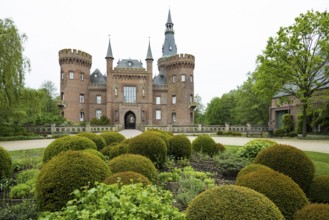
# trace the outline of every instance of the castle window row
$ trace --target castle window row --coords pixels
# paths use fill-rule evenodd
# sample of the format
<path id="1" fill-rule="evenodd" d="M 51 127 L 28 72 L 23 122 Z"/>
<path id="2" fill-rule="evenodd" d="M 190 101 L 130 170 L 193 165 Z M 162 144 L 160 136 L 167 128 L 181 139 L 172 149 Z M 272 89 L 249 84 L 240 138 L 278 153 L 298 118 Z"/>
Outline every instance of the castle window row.
<path id="1" fill-rule="evenodd" d="M 186 80 L 186 76 L 187 75 L 183 74 L 179 76 L 181 76 L 181 82 L 185 82 Z M 173 75 L 172 78 L 172 82 L 175 82 L 173 83 L 177 82 L 177 78 L 176 75 Z M 193 82 L 193 76 L 191 75 L 189 75 L 189 79 L 192 84 Z"/>
<path id="2" fill-rule="evenodd" d="M 70 71 L 69 74 L 69 79 L 72 80 L 74 79 L 74 74 L 75 76 L 74 71 Z M 82 82 L 84 79 L 84 73 L 80 73 L 79 76 L 79 78 Z M 61 80 L 64 80 L 65 73 L 63 72 L 61 72 Z"/>

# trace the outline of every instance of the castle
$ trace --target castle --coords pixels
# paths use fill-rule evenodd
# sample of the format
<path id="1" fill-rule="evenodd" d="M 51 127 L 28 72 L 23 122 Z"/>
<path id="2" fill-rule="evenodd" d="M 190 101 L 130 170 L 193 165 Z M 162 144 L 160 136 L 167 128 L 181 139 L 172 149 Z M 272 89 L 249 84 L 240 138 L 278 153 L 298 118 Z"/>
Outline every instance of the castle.
<path id="1" fill-rule="evenodd" d="M 194 125 L 194 110 L 196 106 L 194 99 L 194 78 L 193 74 L 195 63 L 195 56 L 188 54 L 177 54 L 177 49 L 174 36 L 173 24 L 169 10 L 165 33 L 165 38 L 162 50 L 162 57 L 158 59 L 157 63 L 159 72 L 153 77 L 153 60 L 150 43 L 148 45 L 146 59 L 146 69 L 141 62 L 135 59 L 123 59 L 118 61 L 115 68 L 113 64 L 114 59 L 110 39 L 108 45 L 106 57 L 106 76 L 97 69 L 90 74 L 92 62 L 92 56 L 85 52 L 73 49 L 63 49 L 59 51 L 60 75 L 61 73 L 60 88 L 61 100 L 60 104 L 62 116 L 71 121 L 75 122 L 90 121 L 94 118 L 98 119 L 102 116 L 106 116 L 112 125 L 118 125 L 126 129 L 133 129 L 148 125 L 165 126 L 169 124 L 178 125 Z"/>

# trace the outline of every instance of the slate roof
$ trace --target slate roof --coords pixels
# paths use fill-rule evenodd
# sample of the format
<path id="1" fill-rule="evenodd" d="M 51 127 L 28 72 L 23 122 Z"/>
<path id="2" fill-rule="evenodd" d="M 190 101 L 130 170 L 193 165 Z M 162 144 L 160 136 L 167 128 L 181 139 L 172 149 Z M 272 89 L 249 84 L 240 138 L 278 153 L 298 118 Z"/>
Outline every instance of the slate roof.
<path id="1" fill-rule="evenodd" d="M 102 74 L 99 69 L 95 69 L 93 73 L 90 76 L 90 83 L 102 84 L 106 84 L 107 83 L 107 79 L 106 79 L 107 77 Z"/>
<path id="2" fill-rule="evenodd" d="M 115 67 L 120 68 L 143 68 L 143 64 L 142 62 L 135 59 L 122 59 L 117 62 L 117 66 Z"/>

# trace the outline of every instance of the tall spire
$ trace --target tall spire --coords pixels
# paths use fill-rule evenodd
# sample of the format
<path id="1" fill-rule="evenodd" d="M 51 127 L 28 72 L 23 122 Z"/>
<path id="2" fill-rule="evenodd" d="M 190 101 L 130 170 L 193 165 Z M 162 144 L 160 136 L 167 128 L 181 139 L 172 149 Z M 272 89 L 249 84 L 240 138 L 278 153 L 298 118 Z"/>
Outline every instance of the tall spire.
<path id="1" fill-rule="evenodd" d="M 150 41 L 150 37 L 149 39 L 149 43 L 148 47 L 146 60 L 153 60 L 153 58 L 151 50 Z"/>
<path id="2" fill-rule="evenodd" d="M 177 47 L 175 43 L 174 32 L 173 26 L 174 26 L 173 22 L 172 21 L 170 9 L 169 10 L 167 21 L 166 25 L 165 23 L 166 28 L 165 33 L 165 41 L 162 48 L 162 56 L 169 56 L 177 54 Z"/>
<path id="3" fill-rule="evenodd" d="M 110 38 L 109 36 L 109 41 L 107 53 L 105 58 L 108 59 L 106 58 L 110 58 L 114 59 L 112 52 L 111 44 L 110 39 Z"/>

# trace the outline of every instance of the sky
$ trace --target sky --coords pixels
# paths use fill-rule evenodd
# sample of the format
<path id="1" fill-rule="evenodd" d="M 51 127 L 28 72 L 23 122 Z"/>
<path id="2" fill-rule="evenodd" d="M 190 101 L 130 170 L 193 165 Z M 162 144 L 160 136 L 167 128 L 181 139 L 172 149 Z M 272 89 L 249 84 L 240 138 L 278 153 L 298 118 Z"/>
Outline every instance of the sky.
<path id="1" fill-rule="evenodd" d="M 24 54 L 31 62 L 31 71 L 26 73 L 25 82 L 26 87 L 39 89 L 44 81 L 53 81 L 59 94 L 60 68 L 58 60 L 58 51 L 65 48 L 79 49 L 92 55 L 92 62 L 91 73 L 97 68 L 106 75 L 106 64 L 105 59 L 110 34 L 114 64 L 120 59 L 137 59 L 142 61 L 145 68 L 148 43 L 150 42 L 154 60 L 153 65 L 153 75 L 158 74 L 157 61 L 162 55 L 162 46 L 164 39 L 165 24 L 170 9 L 175 32 L 175 37 L 178 53 L 187 53 L 195 56 L 195 66 L 194 73 L 195 93 L 200 96 L 204 105 L 210 102 L 212 98 L 219 97 L 243 84 L 247 77 L 247 73 L 255 70 L 257 57 L 265 48 L 269 37 L 274 37 L 280 27 L 292 26 L 295 18 L 309 10 L 322 11 L 328 10 L 329 0 L 237 0 L 225 1 L 205 0 L 201 1 L 185 0 L 96 0 L 92 1 L 80 0 L 0 0 L 0 19 L 11 18 L 21 33 L 25 33 L 28 38 L 24 45 L 25 49 Z"/>

